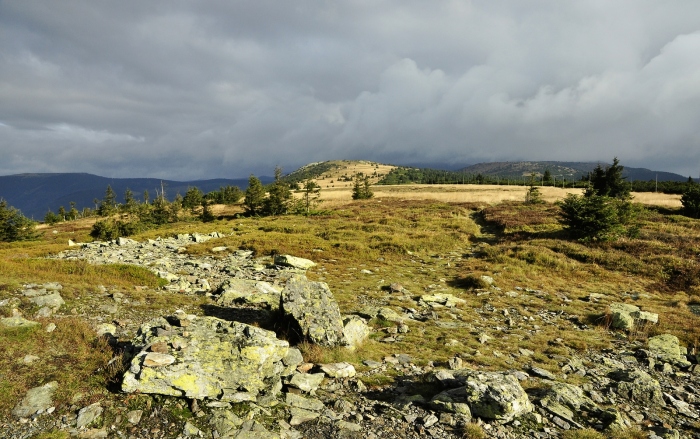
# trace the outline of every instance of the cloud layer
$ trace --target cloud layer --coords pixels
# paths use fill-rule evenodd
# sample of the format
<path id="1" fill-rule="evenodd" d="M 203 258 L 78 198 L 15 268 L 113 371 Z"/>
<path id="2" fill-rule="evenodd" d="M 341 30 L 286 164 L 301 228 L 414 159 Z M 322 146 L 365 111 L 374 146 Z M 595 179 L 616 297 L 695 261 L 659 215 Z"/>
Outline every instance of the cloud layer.
<path id="1" fill-rule="evenodd" d="M 125 1 L 117 2 L 8 0 L 0 2 L 0 173 L 81 171 L 116 177 L 142 176 L 187 179 L 270 174 L 276 164 L 290 171 L 308 162 L 344 158 L 400 163 L 439 162 L 460 166 L 483 161 L 523 160 L 608 161 L 617 155 L 623 164 L 698 176 L 700 169 L 700 3 L 691 0 L 668 3 L 640 0 L 569 2 L 546 0 L 435 1 L 399 0 L 338 2 L 314 1 Z"/>

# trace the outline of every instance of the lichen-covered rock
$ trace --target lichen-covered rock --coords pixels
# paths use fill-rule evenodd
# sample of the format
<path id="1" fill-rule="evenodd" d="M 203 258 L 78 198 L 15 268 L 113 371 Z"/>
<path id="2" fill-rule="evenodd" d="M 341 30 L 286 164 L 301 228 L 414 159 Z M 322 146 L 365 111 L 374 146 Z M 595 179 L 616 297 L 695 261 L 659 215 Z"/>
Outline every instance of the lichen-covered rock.
<path id="1" fill-rule="evenodd" d="M 276 255 L 274 258 L 274 264 L 284 266 L 305 270 L 314 267 L 316 264 L 312 261 L 307 259 L 296 257 L 289 255 Z"/>
<path id="2" fill-rule="evenodd" d="M 290 374 L 298 364 L 291 363 L 300 356 L 289 355 L 290 350 L 288 342 L 277 339 L 273 332 L 236 322 L 231 322 L 211 317 L 173 319 L 169 320 L 185 326 L 173 326 L 166 319 L 160 318 L 142 326 L 134 342 L 138 346 L 142 346 L 142 351 L 132 360 L 130 369 L 125 373 L 122 388 L 125 392 L 153 393 L 199 399 L 212 399 L 237 402 L 254 400 L 259 395 L 276 394 L 281 388 L 281 377 Z"/>
<path id="3" fill-rule="evenodd" d="M 15 316 L 3 318 L 0 318 L 0 326 L 15 328 L 22 328 L 38 326 L 41 324 L 37 322 L 25 319 L 20 315 L 15 315 Z"/>
<path id="4" fill-rule="evenodd" d="M 281 309 L 285 317 L 292 322 L 299 337 L 319 345 L 330 347 L 347 344 L 343 334 L 343 324 L 338 305 L 326 283 L 308 281 L 305 276 L 293 276 L 288 281 L 282 293 Z"/>
<path id="5" fill-rule="evenodd" d="M 661 361 L 670 363 L 682 367 L 690 366 L 690 364 L 682 353 L 679 341 L 677 337 L 669 334 L 663 334 L 648 339 L 648 350 Z"/>
<path id="6" fill-rule="evenodd" d="M 609 306 L 612 317 L 611 327 L 615 329 L 620 329 L 630 331 L 634 329 L 635 325 L 648 325 L 658 323 L 658 314 L 642 311 L 635 305 L 614 302 Z"/>
<path id="7" fill-rule="evenodd" d="M 609 305 L 610 311 L 612 315 L 612 320 L 611 325 L 613 329 L 632 330 L 634 327 L 634 319 L 631 315 L 632 312 L 637 312 L 640 310 L 637 306 L 616 302 Z"/>
<path id="8" fill-rule="evenodd" d="M 267 282 L 246 279 L 232 278 L 223 283 L 219 289 L 220 296 L 217 300 L 217 305 L 227 307 L 233 307 L 239 304 L 242 304 L 260 307 L 273 311 L 278 310 L 281 296 L 281 292 L 276 288 Z"/>
<path id="9" fill-rule="evenodd" d="M 533 406 L 524 390 L 514 376 L 510 374 L 497 372 L 483 372 L 470 375 L 466 383 L 467 398 L 472 414 L 478 417 L 508 422 L 533 410 Z"/>
<path id="10" fill-rule="evenodd" d="M 640 403 L 646 406 L 658 405 L 659 406 L 665 406 L 662 393 L 661 387 L 658 381 L 653 378 L 647 373 L 637 369 L 620 369 L 610 373 L 608 376 L 617 382 L 616 387 L 618 395 L 629 400 Z"/>

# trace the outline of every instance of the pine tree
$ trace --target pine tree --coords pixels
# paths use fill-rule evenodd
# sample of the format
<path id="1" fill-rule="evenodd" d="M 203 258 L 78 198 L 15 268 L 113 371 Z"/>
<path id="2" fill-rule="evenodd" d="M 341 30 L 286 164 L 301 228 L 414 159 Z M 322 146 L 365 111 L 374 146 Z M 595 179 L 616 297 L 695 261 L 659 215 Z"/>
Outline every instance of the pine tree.
<path id="1" fill-rule="evenodd" d="M 317 184 L 311 180 L 306 180 L 303 186 L 303 202 L 306 216 L 310 213 L 311 207 L 315 205 L 320 197 L 320 193 L 321 187 Z"/>
<path id="2" fill-rule="evenodd" d="M 268 193 L 268 197 L 264 200 L 263 207 L 264 214 L 269 215 L 283 215 L 287 213 L 289 203 L 292 198 L 292 194 L 289 185 L 281 180 L 282 174 L 282 169 L 279 167 L 275 167 L 275 180 L 269 188 Z"/>
<path id="3" fill-rule="evenodd" d="M 185 195 L 182 199 L 182 207 L 186 209 L 190 209 L 194 213 L 196 209 L 200 207 L 204 198 L 204 195 L 201 190 L 196 187 L 189 187 Z"/>
<path id="4" fill-rule="evenodd" d="M 117 204 L 116 201 L 116 195 L 110 185 L 108 185 L 104 197 L 100 202 L 98 209 L 98 213 L 100 216 L 107 217 L 113 215 L 116 211 Z"/>
<path id="5" fill-rule="evenodd" d="M 360 174 L 356 174 L 354 180 L 352 195 L 353 200 L 368 199 L 372 198 L 374 194 L 371 190 L 369 176 L 363 176 Z"/>
<path id="6" fill-rule="evenodd" d="M 243 204 L 247 214 L 250 215 L 261 215 L 265 194 L 265 190 L 260 180 L 253 175 L 249 176 L 249 182 L 248 187 L 245 192 L 244 202 Z"/>

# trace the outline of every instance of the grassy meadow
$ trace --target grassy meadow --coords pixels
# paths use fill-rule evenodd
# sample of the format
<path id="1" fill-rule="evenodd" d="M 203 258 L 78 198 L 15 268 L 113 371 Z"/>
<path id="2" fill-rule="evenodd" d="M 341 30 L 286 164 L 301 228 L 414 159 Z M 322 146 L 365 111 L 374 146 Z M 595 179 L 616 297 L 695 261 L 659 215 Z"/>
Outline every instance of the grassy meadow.
<path id="1" fill-rule="evenodd" d="M 188 247 L 190 255 L 216 255 L 210 249 L 219 246 L 252 250 L 256 257 L 265 258 L 276 252 L 311 259 L 319 264 L 307 273 L 310 279 L 328 283 L 343 313 L 361 312 L 368 307 L 389 307 L 398 312 L 412 308 L 428 316 L 423 321 L 405 320 L 410 329 L 401 340 L 389 344 L 381 341 L 396 324 L 375 319 L 369 323 L 377 330 L 358 352 L 302 346 L 307 362 L 346 360 L 362 370 L 361 361 L 398 353 L 410 354 L 418 364 L 443 363 L 458 354 L 468 367 L 498 370 L 523 368 L 533 364 L 558 372 L 557 355 L 575 356 L 591 349 L 611 348 L 620 336 L 642 341 L 650 335 L 667 332 L 677 335 L 690 350 L 696 349 L 700 338 L 699 316 L 692 313 L 700 307 L 700 221 L 678 215 L 674 196 L 636 196 L 645 206 L 639 218 L 639 237 L 610 243 L 583 244 L 569 239 L 557 221 L 558 207 L 551 203 L 569 192 L 556 188 L 541 188 L 546 204 L 524 205 L 525 187 L 452 186 L 374 186 L 375 199 L 350 202 L 350 188 L 323 189 L 319 215 L 254 218 L 236 217 L 241 208 L 217 206 L 213 223 L 181 222 L 131 237 L 138 240 L 189 232 L 222 232 L 228 236 Z M 178 307 L 199 313 L 207 297 L 178 295 L 161 290 L 159 280 L 146 269 L 130 266 L 93 266 L 81 261 L 47 260 L 42 257 L 66 249 L 68 240 L 88 242 L 91 219 L 41 227 L 42 240 L 0 245 L 0 299 L 16 300 L 0 310 L 6 316 L 14 306 L 30 319 L 36 311 L 28 301 L 15 299 L 17 289 L 27 283 L 60 282 L 66 305 L 59 316 L 39 320 L 43 327 L 30 330 L 0 329 L 0 363 L 0 416 L 5 416 L 27 389 L 54 380 L 66 384 L 58 402 L 63 405 L 88 402 L 115 378 L 107 362 L 118 353 L 95 338 L 92 328 L 95 323 L 86 309 L 101 284 L 139 303 L 133 317 L 172 313 Z M 660 315 L 658 326 L 630 334 L 611 332 L 606 324 L 606 305 L 614 301 L 629 302 Z M 422 294 L 448 293 L 467 301 L 454 308 L 420 306 L 416 300 Z M 77 330 L 47 333 L 41 329 L 52 322 L 67 322 Z M 42 367 L 30 367 L 22 361 L 27 354 L 39 356 Z M 369 386 L 392 381 L 391 374 L 370 379 Z M 405 293 L 391 293 L 389 284 L 400 283 Z M 485 275 L 494 279 L 493 286 L 480 279 Z M 519 349 L 531 350 L 534 354 L 520 355 Z"/>

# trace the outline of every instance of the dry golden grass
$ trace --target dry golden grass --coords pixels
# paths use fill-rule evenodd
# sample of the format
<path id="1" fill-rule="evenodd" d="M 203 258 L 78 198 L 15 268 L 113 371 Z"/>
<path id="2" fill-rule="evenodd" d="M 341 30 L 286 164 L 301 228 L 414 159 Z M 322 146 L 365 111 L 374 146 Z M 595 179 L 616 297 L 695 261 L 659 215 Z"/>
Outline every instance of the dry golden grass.
<path id="1" fill-rule="evenodd" d="M 396 167 L 392 165 L 387 165 L 366 161 L 357 161 L 339 160 L 329 162 L 337 166 L 333 169 L 326 172 L 321 176 L 312 180 L 324 190 L 330 190 L 339 189 L 351 190 L 353 183 L 352 181 L 338 181 L 342 177 L 347 177 L 351 178 L 355 175 L 361 173 L 369 177 L 371 183 L 374 184 Z"/>

